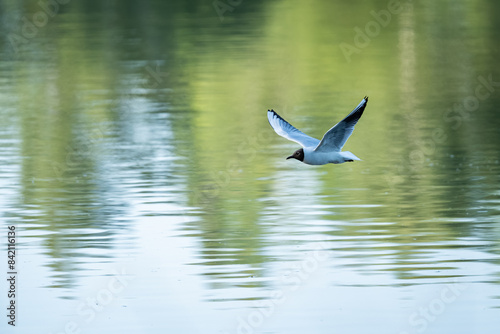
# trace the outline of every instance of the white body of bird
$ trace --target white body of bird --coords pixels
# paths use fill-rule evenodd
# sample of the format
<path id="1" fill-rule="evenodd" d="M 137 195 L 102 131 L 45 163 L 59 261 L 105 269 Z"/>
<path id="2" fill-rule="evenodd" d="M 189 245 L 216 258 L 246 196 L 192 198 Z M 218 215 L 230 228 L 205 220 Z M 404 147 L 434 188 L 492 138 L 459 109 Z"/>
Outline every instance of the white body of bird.
<path id="1" fill-rule="evenodd" d="M 330 163 L 337 164 L 357 160 L 361 160 L 352 153 L 347 151 L 341 151 L 345 143 L 352 133 L 356 124 L 363 113 L 368 101 L 368 97 L 366 96 L 351 113 L 325 133 L 321 141 L 305 134 L 286 121 L 273 110 L 268 110 L 268 119 L 270 124 L 278 135 L 300 144 L 302 148 L 296 151 L 286 159 L 293 158 L 310 165 L 322 165 Z"/>
<path id="2" fill-rule="evenodd" d="M 354 160 L 361 160 L 352 153 L 348 151 L 338 152 L 315 152 L 313 148 L 304 148 L 304 157 L 303 162 L 310 165 L 322 165 L 330 163 L 337 164 L 346 162 L 350 162 Z"/>

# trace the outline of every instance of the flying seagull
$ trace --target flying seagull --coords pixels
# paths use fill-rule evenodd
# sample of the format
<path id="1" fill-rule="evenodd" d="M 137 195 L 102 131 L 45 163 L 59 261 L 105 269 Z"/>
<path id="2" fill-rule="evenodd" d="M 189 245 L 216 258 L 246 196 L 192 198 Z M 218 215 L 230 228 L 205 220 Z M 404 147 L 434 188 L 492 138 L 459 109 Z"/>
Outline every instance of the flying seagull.
<path id="1" fill-rule="evenodd" d="M 273 110 L 268 110 L 267 114 L 269 122 L 277 134 L 289 140 L 296 142 L 303 147 L 285 159 L 294 158 L 304 163 L 312 165 L 322 165 L 330 163 L 338 164 L 355 160 L 361 160 L 352 153 L 347 151 L 340 151 L 352 133 L 356 124 L 363 113 L 368 101 L 368 96 L 365 96 L 355 109 L 341 121 L 326 132 L 321 141 L 305 134 L 290 124 L 280 116 Z"/>

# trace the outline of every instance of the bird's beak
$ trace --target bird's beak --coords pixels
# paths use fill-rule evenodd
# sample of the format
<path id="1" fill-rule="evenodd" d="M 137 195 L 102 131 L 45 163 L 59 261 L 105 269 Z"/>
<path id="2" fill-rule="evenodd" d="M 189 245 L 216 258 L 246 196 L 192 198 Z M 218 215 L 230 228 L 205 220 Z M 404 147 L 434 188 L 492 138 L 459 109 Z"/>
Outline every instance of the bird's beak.
<path id="1" fill-rule="evenodd" d="M 289 156 L 285 159 L 289 160 L 287 159 L 293 158 L 293 155 Z"/>

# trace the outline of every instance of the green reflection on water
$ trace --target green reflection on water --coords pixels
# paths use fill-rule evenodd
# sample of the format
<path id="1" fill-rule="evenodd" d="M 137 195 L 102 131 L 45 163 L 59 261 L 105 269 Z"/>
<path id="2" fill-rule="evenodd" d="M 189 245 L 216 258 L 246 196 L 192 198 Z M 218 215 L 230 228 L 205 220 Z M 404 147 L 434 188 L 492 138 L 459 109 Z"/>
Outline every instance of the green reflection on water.
<path id="1" fill-rule="evenodd" d="M 416 279 L 415 268 L 404 263 L 429 251 L 454 248 L 467 236 L 487 243 L 481 248 L 498 256 L 499 177 L 500 123 L 496 106 L 499 99 L 498 55 L 488 47 L 499 43 L 498 3 L 461 1 L 456 4 L 423 1 L 392 15 L 389 23 L 364 46 L 356 45 L 356 27 L 364 28 L 375 19 L 369 12 L 387 9 L 386 1 L 359 2 L 347 5 L 337 1 L 291 2 L 280 1 L 243 3 L 219 20 L 210 2 L 182 1 L 122 2 L 111 4 L 89 1 L 68 3 L 32 37 L 12 45 L 12 33 L 22 35 L 22 16 L 30 17 L 40 10 L 36 2 L 6 2 L 5 6 L 17 12 L 16 20 L 3 13 L 7 33 L 3 37 L 0 97 L 4 106 L 2 116 L 5 126 L 13 129 L 2 137 L 16 140 L 13 145 L 21 156 L 18 201 L 11 206 L 24 209 L 11 215 L 55 233 L 45 236 L 44 245 L 52 258 L 69 260 L 82 255 L 71 248 L 96 248 L 99 256 L 108 256 L 112 238 L 132 205 L 118 184 L 137 182 L 129 188 L 139 192 L 162 185 L 182 195 L 169 200 L 185 209 L 182 214 L 196 218 L 183 226 L 188 235 L 201 240 L 199 255 L 204 265 L 247 265 L 235 274 L 263 276 L 266 264 L 287 259 L 283 254 L 270 255 L 265 251 L 279 244 L 304 245 L 311 234 L 331 241 L 350 236 L 355 242 L 351 245 L 330 246 L 332 250 L 342 249 L 347 257 L 378 257 L 376 250 L 388 250 L 388 271 L 396 271 L 397 279 Z M 272 133 L 264 112 L 272 107 L 303 131 L 319 137 L 337 121 L 346 115 L 366 93 L 371 100 L 346 148 L 362 158 L 364 162 L 315 168 L 284 160 L 296 147 Z M 206 274 L 216 276 L 214 287 L 220 286 L 236 270 L 231 267 Z M 296 224 L 310 220 L 328 226 L 317 233 Z M 90 227 L 107 237 L 97 244 L 87 239 Z M 359 50 L 347 59 L 338 45 L 348 43 Z M 268 281 L 248 281 L 243 286 L 266 286 Z M 54 265 L 56 271 L 66 272 L 68 267 Z M 277 231 L 283 235 L 281 240 L 272 239 Z M 158 156 L 175 159 L 158 161 Z"/>

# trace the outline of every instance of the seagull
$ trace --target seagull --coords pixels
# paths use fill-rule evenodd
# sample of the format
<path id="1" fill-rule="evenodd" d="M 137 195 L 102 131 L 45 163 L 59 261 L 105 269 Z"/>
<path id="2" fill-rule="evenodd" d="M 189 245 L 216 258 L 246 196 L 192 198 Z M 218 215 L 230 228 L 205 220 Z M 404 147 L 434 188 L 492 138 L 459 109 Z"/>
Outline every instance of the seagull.
<path id="1" fill-rule="evenodd" d="M 352 153 L 347 151 L 340 151 L 352 133 L 356 124 L 363 113 L 368 101 L 368 96 L 365 96 L 355 109 L 342 120 L 325 133 L 321 141 L 305 134 L 286 121 L 273 110 L 268 110 L 267 114 L 269 122 L 272 127 L 277 134 L 289 140 L 296 142 L 303 147 L 295 151 L 292 155 L 285 159 L 296 159 L 304 163 L 311 165 L 322 165 L 330 163 L 338 164 L 355 160 L 361 160 Z"/>

